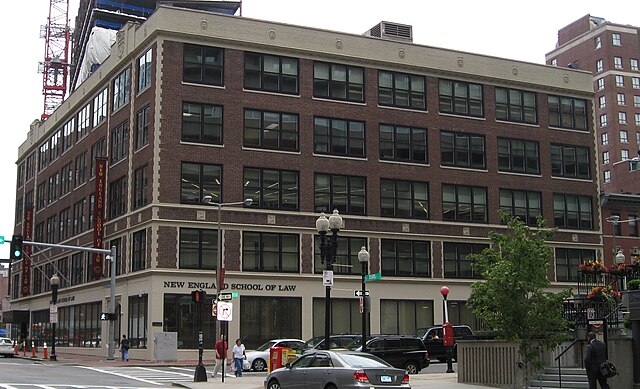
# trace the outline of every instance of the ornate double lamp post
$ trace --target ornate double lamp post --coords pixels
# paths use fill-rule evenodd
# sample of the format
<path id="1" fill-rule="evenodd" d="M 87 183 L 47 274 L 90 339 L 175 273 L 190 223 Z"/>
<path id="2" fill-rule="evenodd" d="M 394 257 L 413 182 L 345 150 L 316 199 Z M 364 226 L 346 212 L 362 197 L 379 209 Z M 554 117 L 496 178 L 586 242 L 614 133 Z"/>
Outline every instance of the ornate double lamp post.
<path id="1" fill-rule="evenodd" d="M 328 350 L 330 347 L 331 309 L 331 286 L 333 283 L 333 264 L 335 260 L 337 251 L 337 244 L 338 233 L 342 225 L 342 218 L 339 213 L 335 208 L 332 214 L 328 219 L 323 211 L 320 216 L 316 221 L 316 228 L 320 236 L 320 245 L 321 263 L 326 263 L 326 269 L 323 275 L 323 281 L 326 287 L 325 300 L 325 337 L 324 348 Z M 327 232 L 331 230 L 331 235 L 327 241 Z"/>

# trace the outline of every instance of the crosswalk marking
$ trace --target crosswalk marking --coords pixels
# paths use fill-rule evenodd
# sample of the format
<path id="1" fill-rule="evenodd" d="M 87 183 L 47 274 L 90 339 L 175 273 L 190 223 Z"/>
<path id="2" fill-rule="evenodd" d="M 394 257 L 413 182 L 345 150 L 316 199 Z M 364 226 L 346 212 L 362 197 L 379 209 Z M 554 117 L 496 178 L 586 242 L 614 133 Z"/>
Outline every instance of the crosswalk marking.
<path id="1" fill-rule="evenodd" d="M 100 369 L 92 367 L 84 366 L 79 366 L 77 367 L 82 368 L 98 372 L 105 374 L 109 374 L 118 376 L 124 378 L 130 379 L 154 385 L 162 386 L 162 384 L 142 378 L 140 378 L 126 374 L 123 374 L 115 371 L 111 371 L 104 369 Z M 120 368 L 119 368 L 119 370 L 125 370 Z"/>

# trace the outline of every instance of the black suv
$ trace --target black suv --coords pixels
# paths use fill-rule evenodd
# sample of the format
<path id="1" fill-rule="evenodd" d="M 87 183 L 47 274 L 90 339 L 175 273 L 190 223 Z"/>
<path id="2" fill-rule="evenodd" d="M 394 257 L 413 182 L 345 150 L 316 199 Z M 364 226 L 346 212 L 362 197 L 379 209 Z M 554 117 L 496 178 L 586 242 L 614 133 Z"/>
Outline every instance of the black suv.
<path id="1" fill-rule="evenodd" d="M 446 350 L 443 343 L 443 332 L 441 324 L 440 326 L 436 326 L 427 328 L 421 328 L 416 330 L 416 336 L 423 341 L 429 353 L 430 358 L 437 359 L 442 362 L 446 362 L 447 357 L 446 354 Z M 457 361 L 457 345 L 454 343 L 458 340 L 472 337 L 473 333 L 470 327 L 466 325 L 454 325 L 453 328 L 454 335 L 453 360 Z"/>
<path id="2" fill-rule="evenodd" d="M 417 374 L 420 370 L 429 366 L 429 356 L 426 348 L 421 339 L 413 336 L 391 335 L 375 336 L 367 340 L 367 352 L 376 356 L 382 359 L 396 368 L 402 368 L 406 370 L 408 374 Z M 361 342 L 356 341 L 349 348 L 361 351 Z"/>

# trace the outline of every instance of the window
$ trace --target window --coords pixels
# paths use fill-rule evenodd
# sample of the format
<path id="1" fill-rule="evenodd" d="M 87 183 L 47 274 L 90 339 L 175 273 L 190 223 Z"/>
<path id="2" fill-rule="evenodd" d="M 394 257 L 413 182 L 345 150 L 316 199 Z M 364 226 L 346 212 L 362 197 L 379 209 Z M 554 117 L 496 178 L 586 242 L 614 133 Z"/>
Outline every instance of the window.
<path id="1" fill-rule="evenodd" d="M 110 241 L 109 242 L 107 247 L 116 247 L 116 253 L 122 253 L 122 238 L 117 238 Z M 122 267 L 123 259 L 124 255 L 117 255 L 115 263 L 116 268 L 115 271 L 116 275 L 122 274 Z M 107 266 L 105 270 L 106 274 L 111 274 L 111 261 L 106 261 L 105 265 Z"/>
<path id="2" fill-rule="evenodd" d="M 630 61 L 630 68 L 632 71 L 636 71 L 640 70 L 639 66 L 639 62 L 638 59 L 631 58 Z"/>
<path id="3" fill-rule="evenodd" d="M 114 164 L 124 159 L 128 156 L 128 147 L 129 143 L 128 139 L 129 135 L 129 126 L 127 122 L 121 124 L 115 128 L 111 132 L 111 164 Z"/>
<path id="4" fill-rule="evenodd" d="M 133 233 L 132 256 L 132 270 L 133 272 L 145 269 L 146 267 L 146 253 L 147 249 L 146 240 L 146 230 L 144 229 Z"/>
<path id="5" fill-rule="evenodd" d="M 640 89 L 640 77 L 632 77 L 632 88 L 635 89 Z"/>
<path id="6" fill-rule="evenodd" d="M 606 96 L 602 95 L 604 96 L 599 96 L 598 100 L 599 104 L 599 108 L 605 108 L 606 106 Z"/>
<path id="7" fill-rule="evenodd" d="M 113 219 L 124 214 L 126 211 L 126 204 L 127 192 L 126 188 L 127 184 L 126 176 L 124 176 L 109 184 L 109 213 L 110 219 Z"/>
<path id="8" fill-rule="evenodd" d="M 522 91 L 513 89 L 495 88 L 496 98 L 496 118 L 499 120 L 505 120 L 509 121 L 533 124 L 537 124 L 536 94 L 533 92 Z"/>
<path id="9" fill-rule="evenodd" d="M 595 250 L 580 249 L 555 248 L 556 272 L 556 280 L 559 282 L 578 282 L 580 279 L 578 269 L 579 265 L 582 263 L 595 260 Z"/>
<path id="10" fill-rule="evenodd" d="M 617 69 L 623 69 L 623 66 L 622 59 L 623 58 L 615 56 L 617 57 L 614 57 L 614 68 Z"/>
<path id="11" fill-rule="evenodd" d="M 130 85 L 131 81 L 130 79 L 131 69 L 127 68 L 121 73 L 116 77 L 113 83 L 113 111 L 115 111 L 129 102 L 130 90 Z"/>
<path id="12" fill-rule="evenodd" d="M 35 174 L 36 160 L 36 153 L 34 152 L 27 156 L 25 163 L 25 182 L 27 182 L 33 178 Z M 640 104 L 640 96 L 638 96 L 639 106 Z"/>
<path id="13" fill-rule="evenodd" d="M 598 59 L 596 62 L 596 72 L 602 72 L 603 70 L 603 61 L 602 59 Z"/>
<path id="14" fill-rule="evenodd" d="M 358 259 L 358 253 L 362 247 L 366 247 L 368 246 L 366 238 L 362 238 L 339 236 L 337 242 L 337 250 L 334 264 L 340 265 L 332 267 L 335 274 L 362 274 L 361 269 L 361 265 Z M 314 273 L 322 273 L 326 268 L 326 264 L 321 260 L 320 240 L 320 236 L 316 234 L 314 236 Z"/>
<path id="15" fill-rule="evenodd" d="M 291 171 L 270 169 L 250 168 L 244 168 L 244 198 L 250 198 L 254 201 L 253 206 L 259 208 L 289 210 L 299 210 L 299 180 L 297 171 Z"/>
<path id="16" fill-rule="evenodd" d="M 58 190 L 59 173 L 56 173 L 48 178 L 48 191 L 47 204 L 51 204 L 53 202 L 57 200 Z"/>
<path id="17" fill-rule="evenodd" d="M 37 202 L 38 206 L 37 209 L 38 211 L 43 209 L 47 206 L 46 191 L 47 187 L 45 182 L 38 184 L 37 189 Z"/>
<path id="18" fill-rule="evenodd" d="M 636 144 L 637 142 L 640 146 L 640 132 L 636 133 Z"/>
<path id="19" fill-rule="evenodd" d="M 21 224 L 23 221 L 24 212 L 23 199 L 19 197 L 16 201 L 16 206 L 14 222 L 15 225 Z"/>
<path id="20" fill-rule="evenodd" d="M 562 194 L 554 193 L 553 197 L 554 219 L 555 227 L 559 228 L 578 229 L 584 229 L 589 230 L 593 229 L 592 200 L 590 196 L 584 196 L 569 194 Z"/>
<path id="21" fill-rule="evenodd" d="M 295 273 L 299 272 L 299 236 L 294 234 L 265 233 L 261 232 L 251 232 L 245 231 L 243 234 L 243 240 L 242 244 L 243 252 L 242 271 L 249 271 L 278 272 L 286 272 Z"/>
<path id="22" fill-rule="evenodd" d="M 625 112 L 619 112 L 618 115 L 618 120 L 619 124 L 627 124 L 627 116 Z"/>
<path id="23" fill-rule="evenodd" d="M 89 214 L 87 228 L 90 229 L 94 228 L 94 221 L 95 201 L 95 193 L 93 193 L 89 195 Z M 104 214 L 104 209 L 103 212 Z M 110 247 L 112 246 L 107 246 Z"/>
<path id="24" fill-rule="evenodd" d="M 550 95 L 548 97 L 549 119 L 550 125 L 555 127 L 588 131 L 587 121 L 586 108 L 587 107 L 586 100 L 564 97 L 554 96 Z"/>
<path id="25" fill-rule="evenodd" d="M 365 126 L 364 122 L 316 117 L 314 120 L 314 153 L 348 156 L 361 158 L 366 156 L 365 145 Z"/>
<path id="26" fill-rule="evenodd" d="M 147 165 L 145 165 L 135 170 L 134 175 L 134 182 L 133 205 L 133 209 L 136 209 L 142 207 L 148 203 L 147 192 L 147 185 L 148 181 L 147 172 Z"/>
<path id="27" fill-rule="evenodd" d="M 635 120 L 635 124 L 636 126 L 640 126 L 640 113 L 636 113 L 634 116 Z"/>
<path id="28" fill-rule="evenodd" d="M 445 166 L 466 167 L 471 168 L 482 169 L 486 168 L 485 148 L 485 136 L 458 132 L 441 131 L 440 143 L 441 155 L 441 164 Z"/>
<path id="29" fill-rule="evenodd" d="M 467 257 L 471 254 L 480 254 L 484 249 L 489 248 L 490 245 L 480 244 L 443 242 L 444 266 L 444 278 L 467 278 L 471 279 L 476 278 L 480 278 L 480 275 L 475 273 L 472 267 L 472 261 Z"/>
<path id="30" fill-rule="evenodd" d="M 77 235 L 83 232 L 85 227 L 85 213 L 86 199 L 83 199 L 75 203 L 73 207 L 73 235 Z"/>
<path id="31" fill-rule="evenodd" d="M 131 348 L 147 349 L 147 324 L 149 319 L 147 314 L 148 310 L 148 295 L 146 294 L 129 296 L 128 301 L 129 306 L 128 308 L 129 316 L 128 331 Z M 211 337 L 207 337 L 206 339 L 211 339 Z"/>
<path id="32" fill-rule="evenodd" d="M 615 83 L 616 87 L 624 87 L 624 77 L 620 75 L 616 75 L 615 78 Z"/>
<path id="33" fill-rule="evenodd" d="M 440 79 L 439 82 L 439 109 L 441 113 L 447 113 L 478 117 L 484 117 L 483 100 L 483 90 L 482 85 L 457 81 Z"/>
<path id="34" fill-rule="evenodd" d="M 78 285 L 82 283 L 84 278 L 83 276 L 84 272 L 84 260 L 85 252 L 80 253 L 72 254 L 71 265 L 71 285 Z"/>
<path id="35" fill-rule="evenodd" d="M 610 156 L 609 151 L 606 151 L 602 153 L 603 164 L 609 164 L 610 162 Z"/>
<path id="36" fill-rule="evenodd" d="M 424 76 L 378 70 L 378 96 L 380 105 L 425 110 L 426 108 L 426 82 Z"/>
<path id="37" fill-rule="evenodd" d="M 362 177 L 339 175 L 315 174 L 314 203 L 316 212 L 323 212 L 331 213 L 333 209 L 338 209 L 341 214 L 347 214 L 366 215 L 366 178 Z"/>
<path id="38" fill-rule="evenodd" d="M 183 82 L 190 82 L 221 86 L 223 85 L 224 57 L 224 49 L 212 47 L 192 45 L 184 44 Z"/>
<path id="39" fill-rule="evenodd" d="M 95 128 L 102 123 L 106 119 L 107 115 L 107 96 L 108 90 L 106 87 L 104 90 L 94 97 L 93 102 L 93 124 Z"/>
<path id="40" fill-rule="evenodd" d="M 240 333 L 245 334 L 253 334 L 253 337 L 248 338 L 246 344 L 247 349 L 254 349 L 271 339 L 283 337 L 302 338 L 302 298 L 298 297 L 252 296 L 244 295 L 240 298 L 243 308 L 243 312 L 246 308 L 246 314 L 240 324 Z M 331 315 L 334 321 L 334 329 L 339 316 Z M 189 340 L 194 338 L 193 331 L 189 333 Z M 355 303 L 355 312 L 357 313 L 357 303 L 354 299 L 350 299 Z M 191 349 L 198 348 L 197 344 L 192 340 L 194 344 Z M 331 308 L 336 307 L 337 303 L 335 305 L 332 300 Z M 213 339 L 214 334 L 212 337 L 207 337 L 204 339 Z M 345 323 L 348 320 L 340 320 Z M 336 298 L 336 303 L 340 300 Z M 315 320 L 316 315 L 313 315 Z"/>
<path id="41" fill-rule="evenodd" d="M 427 327 L 434 326 L 433 314 L 434 300 L 413 300 L 380 299 L 380 333 L 387 334 L 415 334 L 417 329 Z M 409 349 L 408 344 L 412 344 L 411 349 L 416 345 L 410 339 L 402 340 L 393 340 L 386 344 L 393 347 L 397 345 L 396 349 Z M 383 339 L 371 342 L 372 347 L 384 351 Z M 450 301 L 449 314 L 453 323 L 454 312 L 453 307 L 459 305 Z M 357 307 L 356 308 L 353 321 L 356 322 L 359 315 Z M 324 329 L 324 323 L 318 323 L 319 330 Z M 360 328 L 356 328 L 348 333 L 358 333 Z M 323 316 L 319 311 L 318 315 L 321 320 Z M 468 322 L 458 320 L 454 322 Z"/>
<path id="42" fill-rule="evenodd" d="M 138 59 L 138 92 L 139 92 L 147 88 L 151 83 L 151 77 L 152 55 L 152 49 L 149 49 L 143 56 Z"/>
<path id="43" fill-rule="evenodd" d="M 640 108 L 640 95 L 634 95 L 634 107 Z"/>
<path id="44" fill-rule="evenodd" d="M 541 197 L 541 192 L 504 189 L 500 189 L 500 210 L 512 216 L 517 217 L 526 224 L 533 226 L 537 226 L 537 218 L 542 216 Z"/>
<path id="45" fill-rule="evenodd" d="M 298 60 L 294 58 L 283 57 L 253 53 L 245 53 L 244 60 L 244 88 L 251 89 L 292 94 L 298 94 L 299 83 L 298 74 Z"/>
<path id="46" fill-rule="evenodd" d="M 428 138 L 426 129 L 381 124 L 379 128 L 380 144 L 380 159 L 397 161 L 423 163 L 428 163 Z"/>
<path id="47" fill-rule="evenodd" d="M 601 48 L 601 37 L 599 36 L 594 38 L 594 48 L 597 49 Z"/>
<path id="48" fill-rule="evenodd" d="M 56 217 L 55 215 L 47 219 L 46 226 L 46 233 L 45 242 L 50 243 L 57 243 L 56 240 L 56 230 L 58 226 L 56 221 Z"/>
<path id="49" fill-rule="evenodd" d="M 205 229 L 180 228 L 179 268 L 184 269 L 203 269 L 212 270 L 217 268 L 218 256 L 217 248 L 218 244 L 218 231 Z"/>
<path id="50" fill-rule="evenodd" d="M 620 134 L 619 132 L 620 138 L 620 142 L 624 143 L 628 143 L 628 132 L 625 130 L 620 130 Z"/>
<path id="51" fill-rule="evenodd" d="M 557 66 L 557 58 L 553 58 L 550 62 L 550 65 L 553 66 Z"/>
<path id="52" fill-rule="evenodd" d="M 314 75 L 313 96 L 316 97 L 357 102 L 364 102 L 364 69 L 359 67 L 350 66 L 338 64 L 333 64 L 321 62 L 314 62 Z"/>
<path id="53" fill-rule="evenodd" d="M 381 192 L 380 196 L 381 206 L 381 216 L 386 217 L 401 217 L 408 218 L 429 219 L 428 184 L 424 182 L 397 180 L 385 179 L 381 179 Z"/>
<path id="54" fill-rule="evenodd" d="M 620 106 L 624 106 L 626 105 L 626 101 L 625 94 L 623 93 L 617 93 L 617 104 Z"/>
<path id="55" fill-rule="evenodd" d="M 298 143 L 299 131 L 299 119 L 297 114 L 282 113 L 261 111 L 245 109 L 244 114 L 244 146 L 249 147 L 254 147 L 278 150 L 294 151 L 298 151 L 299 147 Z"/>
<path id="56" fill-rule="evenodd" d="M 604 78 L 600 78 L 596 80 L 597 84 L 597 90 L 600 91 L 604 89 L 605 85 L 605 80 Z"/>
<path id="57" fill-rule="evenodd" d="M 621 149 L 621 160 L 624 161 L 629 160 L 629 150 L 627 149 Z"/>
<path id="58" fill-rule="evenodd" d="M 188 142 L 197 142 L 215 144 L 222 144 L 223 124 L 223 107 L 219 106 L 196 103 L 192 103 L 184 102 L 182 112 L 182 140 Z"/>
<path id="59" fill-rule="evenodd" d="M 181 173 L 181 203 L 201 204 L 204 196 L 211 196 L 214 202 L 222 202 L 222 166 L 216 165 L 182 162 Z"/>
<path id="60" fill-rule="evenodd" d="M 91 108 L 91 104 L 86 104 L 78 113 L 78 121 L 77 134 L 76 141 L 78 141 L 88 134 L 91 127 L 91 114 L 90 116 Z"/>
<path id="61" fill-rule="evenodd" d="M 95 177 L 96 171 L 96 158 L 102 158 L 106 156 L 106 142 L 105 137 L 103 137 L 93 145 L 91 149 L 90 166 L 90 174 L 92 178 Z"/>
<path id="62" fill-rule="evenodd" d="M 73 179 L 73 174 L 72 163 L 70 162 L 62 167 L 60 174 L 60 196 L 63 196 L 70 192 Z"/>
<path id="63" fill-rule="evenodd" d="M 629 235 L 637 237 L 638 235 L 638 222 L 640 222 L 640 220 L 637 215 L 628 214 L 629 224 Z"/>
<path id="64" fill-rule="evenodd" d="M 601 144 L 604 146 L 608 145 L 609 141 L 608 140 L 608 133 L 602 133 L 601 136 Z"/>
<path id="65" fill-rule="evenodd" d="M 38 154 L 38 158 L 39 162 L 38 167 L 38 172 L 42 171 L 43 170 L 48 166 L 49 162 L 48 157 L 49 159 L 49 143 L 50 142 L 46 141 L 39 147 Z"/>
<path id="66" fill-rule="evenodd" d="M 388 239 L 381 239 L 381 273 L 385 276 L 431 277 L 431 273 L 430 242 L 426 241 L 394 240 Z"/>
<path id="67" fill-rule="evenodd" d="M 561 177 L 585 179 L 591 178 L 590 173 L 590 160 L 589 155 L 590 151 L 588 147 L 551 144 L 551 151 L 552 176 Z"/>
<path id="68" fill-rule="evenodd" d="M 621 46 L 621 35 L 618 33 L 612 33 L 612 44 L 615 46 Z"/>
<path id="69" fill-rule="evenodd" d="M 87 152 L 85 151 L 76 157 L 75 162 L 75 188 L 86 182 L 87 178 L 87 163 L 86 158 Z"/>
<path id="70" fill-rule="evenodd" d="M 610 183 L 611 181 L 611 171 L 607 170 L 605 170 L 603 174 L 604 182 L 605 183 Z"/>
<path id="71" fill-rule="evenodd" d="M 605 114 L 603 114 L 599 116 L 600 127 L 606 127 L 608 123 L 607 115 Z"/>
<path id="72" fill-rule="evenodd" d="M 443 184 L 442 191 L 443 220 L 470 222 L 488 222 L 487 201 L 487 189 L 483 187 L 477 187 L 458 185 L 451 185 Z"/>
<path id="73" fill-rule="evenodd" d="M 75 122 L 75 117 L 73 117 L 64 125 L 63 130 L 63 136 L 61 144 L 61 154 L 72 147 L 74 143 L 74 135 L 76 131 Z"/>
<path id="74" fill-rule="evenodd" d="M 136 128 L 135 137 L 135 149 L 138 150 L 144 146 L 148 144 L 149 126 L 149 118 L 150 106 L 147 106 L 141 110 L 137 112 Z"/>

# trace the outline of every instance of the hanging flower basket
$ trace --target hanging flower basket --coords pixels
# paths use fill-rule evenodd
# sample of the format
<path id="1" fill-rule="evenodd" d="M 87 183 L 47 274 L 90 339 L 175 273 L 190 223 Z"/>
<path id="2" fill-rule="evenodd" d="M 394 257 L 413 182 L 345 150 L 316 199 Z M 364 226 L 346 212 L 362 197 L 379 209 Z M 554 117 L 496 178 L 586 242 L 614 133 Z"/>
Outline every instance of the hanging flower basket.
<path id="1" fill-rule="evenodd" d="M 587 294 L 587 298 L 594 301 L 603 301 L 612 299 L 613 300 L 617 300 L 621 299 L 621 293 L 612 289 L 611 285 L 607 287 L 595 287 Z"/>
<path id="2" fill-rule="evenodd" d="M 580 271 L 583 273 L 598 274 L 603 273 L 606 271 L 606 267 L 603 265 L 601 261 L 595 260 L 597 261 L 587 261 L 582 263 L 578 265 Z"/>
<path id="3" fill-rule="evenodd" d="M 622 264 L 618 264 L 620 265 L 614 265 L 607 267 L 607 273 L 617 276 L 626 276 L 631 270 L 629 266 L 631 265 Z"/>

